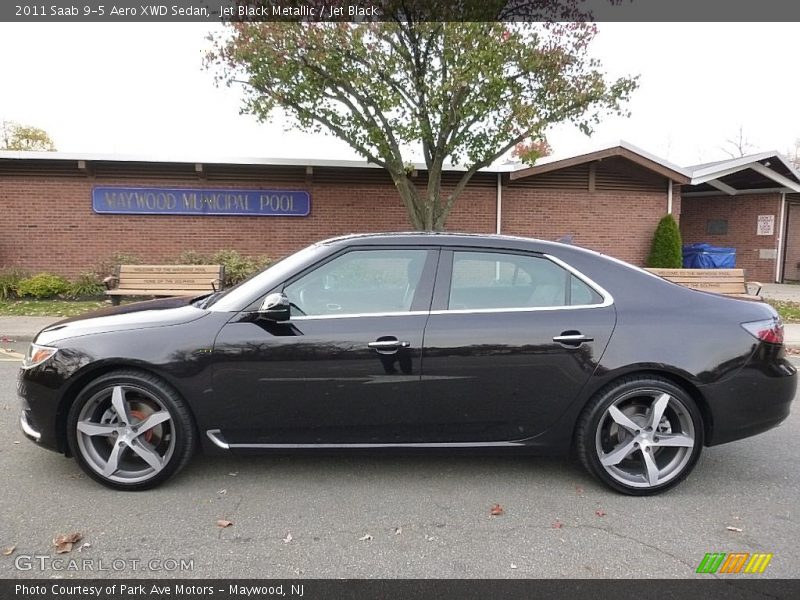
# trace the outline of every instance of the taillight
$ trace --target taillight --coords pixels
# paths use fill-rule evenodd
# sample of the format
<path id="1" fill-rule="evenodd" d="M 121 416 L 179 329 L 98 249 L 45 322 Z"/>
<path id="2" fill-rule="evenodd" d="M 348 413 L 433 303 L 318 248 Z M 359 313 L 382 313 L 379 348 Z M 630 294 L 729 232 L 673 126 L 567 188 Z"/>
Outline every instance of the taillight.
<path id="1" fill-rule="evenodd" d="M 784 340 L 784 328 L 780 318 L 775 318 L 751 322 L 741 323 L 742 327 L 759 340 L 769 343 L 776 344 L 783 344 Z"/>

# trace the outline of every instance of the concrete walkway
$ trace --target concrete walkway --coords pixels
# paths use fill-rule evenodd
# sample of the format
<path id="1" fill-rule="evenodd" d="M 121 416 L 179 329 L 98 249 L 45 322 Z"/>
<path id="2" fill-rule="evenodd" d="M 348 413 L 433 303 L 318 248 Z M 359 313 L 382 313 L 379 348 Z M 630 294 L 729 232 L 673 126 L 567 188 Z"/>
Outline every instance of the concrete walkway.
<path id="1" fill-rule="evenodd" d="M 51 324 L 64 318 L 62 317 L 31 317 L 9 316 L 0 316 L 0 344 L 3 340 L 24 341 L 31 341 L 36 334 L 42 329 Z"/>
<path id="2" fill-rule="evenodd" d="M 781 284 L 771 283 L 769 284 L 764 284 L 761 291 L 761 295 L 765 298 L 781 301 L 800 302 L 800 284 Z"/>

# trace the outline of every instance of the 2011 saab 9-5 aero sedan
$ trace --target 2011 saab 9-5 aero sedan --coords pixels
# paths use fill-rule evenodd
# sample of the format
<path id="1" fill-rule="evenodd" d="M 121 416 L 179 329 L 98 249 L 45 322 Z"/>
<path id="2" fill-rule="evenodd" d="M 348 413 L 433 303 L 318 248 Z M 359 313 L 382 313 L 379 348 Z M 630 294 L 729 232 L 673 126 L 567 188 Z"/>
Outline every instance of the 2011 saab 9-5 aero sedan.
<path id="1" fill-rule="evenodd" d="M 219 452 L 310 449 L 475 448 L 554 454 L 575 451 L 589 471 L 617 491 L 641 496 L 666 490 L 687 477 L 703 448 L 747 437 L 776 426 L 788 416 L 796 385 L 796 371 L 785 358 L 782 323 L 769 305 L 691 290 L 616 260 L 573 246 L 512 237 L 445 234 L 377 234 L 344 237 L 317 243 L 285 259 L 234 288 L 199 298 L 170 298 L 114 307 L 57 323 L 39 332 L 24 361 L 19 380 L 22 430 L 40 445 L 74 457 L 92 478 L 115 489 L 134 490 L 154 487 L 181 469 L 198 447 Z"/>

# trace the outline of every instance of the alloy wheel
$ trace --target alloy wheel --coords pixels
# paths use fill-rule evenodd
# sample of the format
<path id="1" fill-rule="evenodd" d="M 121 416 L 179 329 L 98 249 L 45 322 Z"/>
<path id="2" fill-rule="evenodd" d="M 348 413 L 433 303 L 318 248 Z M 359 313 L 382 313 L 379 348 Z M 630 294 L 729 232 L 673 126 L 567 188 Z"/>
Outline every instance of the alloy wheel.
<path id="1" fill-rule="evenodd" d="M 101 388 L 87 400 L 79 412 L 75 426 L 77 446 L 82 457 L 89 467 L 104 479 L 121 484 L 135 484 L 150 480 L 157 476 L 169 462 L 175 450 L 176 438 L 172 415 L 163 401 L 155 394 L 139 386 L 127 384 L 116 384 Z"/>
<path id="2" fill-rule="evenodd" d="M 627 487 L 652 488 L 663 486 L 683 473 L 692 460 L 698 437 L 689 407 L 678 397 L 663 390 L 639 388 L 620 395 L 606 408 L 597 425 L 595 436 L 595 450 L 601 466 L 611 478 Z"/>

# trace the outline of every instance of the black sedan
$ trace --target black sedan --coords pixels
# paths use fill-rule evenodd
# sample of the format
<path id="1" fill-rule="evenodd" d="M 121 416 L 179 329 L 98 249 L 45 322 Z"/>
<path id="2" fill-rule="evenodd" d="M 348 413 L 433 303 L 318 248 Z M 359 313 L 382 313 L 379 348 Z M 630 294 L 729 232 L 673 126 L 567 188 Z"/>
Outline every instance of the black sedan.
<path id="1" fill-rule="evenodd" d="M 572 246 L 513 237 L 445 234 L 382 234 L 344 237 L 317 243 L 283 260 L 236 287 L 199 298 L 169 298 L 115 307 L 57 323 L 39 333 L 25 358 L 19 379 L 22 431 L 39 445 L 74 457 L 89 476 L 110 487 L 129 491 L 154 487 L 182 469 L 197 449 L 225 452 L 354 449 L 472 449 L 553 454 L 575 452 L 590 472 L 618 491 L 639 496 L 665 491 L 687 477 L 704 447 L 744 438 L 774 427 L 788 416 L 796 385 L 796 370 L 785 358 L 782 323 L 770 305 L 689 290 L 614 259 Z"/>

